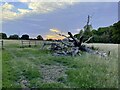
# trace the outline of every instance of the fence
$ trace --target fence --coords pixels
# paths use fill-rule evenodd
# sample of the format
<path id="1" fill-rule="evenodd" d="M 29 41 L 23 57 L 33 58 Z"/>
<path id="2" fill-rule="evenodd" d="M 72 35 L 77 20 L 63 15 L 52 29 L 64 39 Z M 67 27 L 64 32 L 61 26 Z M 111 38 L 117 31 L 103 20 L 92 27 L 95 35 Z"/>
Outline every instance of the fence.
<path id="1" fill-rule="evenodd" d="M 0 48 L 3 49 L 3 40 L 0 40 Z"/>
<path id="2" fill-rule="evenodd" d="M 21 43 L 21 47 L 33 47 L 31 46 L 37 47 L 37 41 L 33 40 L 22 40 Z"/>

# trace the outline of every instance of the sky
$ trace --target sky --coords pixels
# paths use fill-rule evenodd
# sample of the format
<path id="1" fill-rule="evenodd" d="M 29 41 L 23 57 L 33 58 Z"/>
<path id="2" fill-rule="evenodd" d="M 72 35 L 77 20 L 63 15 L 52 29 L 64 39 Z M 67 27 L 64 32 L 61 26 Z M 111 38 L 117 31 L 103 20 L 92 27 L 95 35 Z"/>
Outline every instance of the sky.
<path id="1" fill-rule="evenodd" d="M 69 31 L 73 33 L 74 34 L 79 32 L 86 24 L 87 20 L 87 16 L 89 15 L 91 16 L 90 23 L 91 25 L 92 23 L 93 28 L 96 29 L 100 27 L 105 27 L 109 26 L 118 21 L 118 2 L 74 2 L 74 0 L 70 1 L 60 2 L 23 2 L 23 0 L 15 2 L 3 2 L 0 4 L 0 8 L 2 8 L 2 17 L 0 18 L 0 22 L 2 25 L 2 32 L 5 32 L 8 36 L 11 35 L 16 34 L 20 35 L 27 34 L 32 38 L 34 38 L 38 36 L 36 35 L 41 35 L 45 38 L 63 38 L 55 34 L 55 30 L 60 33 L 66 34 Z"/>

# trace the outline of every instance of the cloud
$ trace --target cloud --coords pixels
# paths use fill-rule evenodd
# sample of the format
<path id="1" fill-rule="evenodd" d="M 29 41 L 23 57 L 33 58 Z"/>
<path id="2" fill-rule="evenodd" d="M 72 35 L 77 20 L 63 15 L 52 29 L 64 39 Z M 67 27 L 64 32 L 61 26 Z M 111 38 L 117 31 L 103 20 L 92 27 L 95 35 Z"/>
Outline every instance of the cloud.
<path id="1" fill-rule="evenodd" d="M 2 9 L 0 12 L 2 13 L 0 13 L 2 17 L 0 19 L 2 19 L 5 20 L 3 19 L 7 20 L 5 19 L 10 20 L 21 17 L 22 16 L 29 12 L 30 10 L 25 9 L 21 9 L 17 8 L 13 5 L 9 3 L 7 3 L 3 4 L 1 7 L 0 5 L 0 9 Z"/>
<path id="2" fill-rule="evenodd" d="M 2 8 L 2 10 L 12 10 L 14 7 L 15 6 L 8 3 L 5 3 Z"/>
<path id="3" fill-rule="evenodd" d="M 2 19 L 12 19 L 19 18 L 23 16 L 28 15 L 39 13 L 39 14 L 42 13 L 43 14 L 44 13 L 48 13 L 56 10 L 60 8 L 63 8 L 68 5 L 72 5 L 73 3 L 70 2 L 72 1 L 65 0 L 65 2 L 44 2 L 41 0 L 41 2 L 32 2 L 32 0 L 20 0 L 20 2 L 23 2 L 27 4 L 28 6 L 28 8 L 24 9 L 21 7 L 22 8 L 17 8 L 17 7 L 10 3 L 6 3 L 1 5 L 0 7 L 2 10 L 2 14 L 1 12 L 2 16 Z"/>
<path id="4" fill-rule="evenodd" d="M 27 2 L 31 0 L 29 0 L 18 0 L 21 2 Z"/>
<path id="5" fill-rule="evenodd" d="M 25 14 L 30 12 L 30 10 L 24 9 L 18 9 L 18 10 L 21 14 Z"/>
<path id="6" fill-rule="evenodd" d="M 62 34 L 66 36 L 68 36 L 68 35 L 64 33 L 60 33 L 63 32 L 55 28 L 54 28 L 50 29 L 50 31 L 52 33 L 47 34 L 45 37 L 45 39 L 55 39 L 59 40 L 60 39 L 64 39 L 66 37 L 58 35 L 57 33 Z"/>
<path id="7" fill-rule="evenodd" d="M 81 29 L 77 28 L 79 29 L 76 29 L 77 32 L 80 32 Z"/>
<path id="8" fill-rule="evenodd" d="M 57 29 L 50 29 L 51 32 L 61 32 Z"/>
<path id="9" fill-rule="evenodd" d="M 47 35 L 46 34 L 45 39 L 52 39 L 56 40 L 57 38 L 57 40 L 66 38 L 58 35 L 53 34 L 55 35 L 50 34 L 52 35 Z"/>
<path id="10" fill-rule="evenodd" d="M 4 5 L 0 6 L 0 9 L 2 9 L 0 12 L 2 13 L 0 13 L 2 17 L 2 18 L 9 19 L 13 17 L 16 17 L 17 15 L 18 14 L 12 11 L 15 7 L 13 6 L 15 5 L 8 4 L 10 3 L 5 3 Z"/>
<path id="11" fill-rule="evenodd" d="M 21 2 L 68 2 L 70 3 L 80 1 L 82 0 L 58 0 L 60 1 L 56 0 L 18 0 Z M 15 1 L 16 0 L 14 0 L 14 1 Z"/>
<path id="12" fill-rule="evenodd" d="M 69 2 L 30 2 L 28 5 L 29 8 L 32 9 L 33 12 L 40 13 L 48 13 L 57 9 L 62 8 L 63 8 L 68 5 L 73 5 Z"/>
<path id="13" fill-rule="evenodd" d="M 77 2 L 119 2 L 119 0 L 59 0 L 59 2 L 74 2 L 72 1 Z M 4 2 L 19 2 L 17 1 L 22 2 L 58 2 L 58 0 L 4 0 Z M 1 1 L 3 0 L 0 0 Z"/>

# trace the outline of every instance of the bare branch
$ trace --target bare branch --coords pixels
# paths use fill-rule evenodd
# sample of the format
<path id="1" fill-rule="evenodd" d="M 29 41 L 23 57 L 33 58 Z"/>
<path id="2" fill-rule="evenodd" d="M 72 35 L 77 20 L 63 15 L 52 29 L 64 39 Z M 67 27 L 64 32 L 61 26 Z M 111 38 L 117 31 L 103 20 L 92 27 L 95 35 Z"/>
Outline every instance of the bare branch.
<path id="1" fill-rule="evenodd" d="M 68 36 L 61 34 L 56 32 L 57 35 L 62 36 L 68 39 L 69 40 L 70 40 Z"/>
<path id="2" fill-rule="evenodd" d="M 68 32 L 68 34 L 70 37 L 71 38 L 72 38 L 74 42 L 78 43 L 80 41 L 78 39 L 73 36 L 71 32 Z"/>
<path id="3" fill-rule="evenodd" d="M 73 47 L 73 45 L 68 44 L 64 42 L 61 40 L 62 44 L 63 44 L 69 47 Z"/>
<path id="4" fill-rule="evenodd" d="M 89 39 L 88 37 L 88 41 L 87 39 L 84 43 L 86 43 L 92 39 L 93 37 L 92 35 Z"/>
<path id="5" fill-rule="evenodd" d="M 58 34 L 60 36 L 62 36 L 68 38 L 67 36 L 59 33 L 55 33 Z"/>

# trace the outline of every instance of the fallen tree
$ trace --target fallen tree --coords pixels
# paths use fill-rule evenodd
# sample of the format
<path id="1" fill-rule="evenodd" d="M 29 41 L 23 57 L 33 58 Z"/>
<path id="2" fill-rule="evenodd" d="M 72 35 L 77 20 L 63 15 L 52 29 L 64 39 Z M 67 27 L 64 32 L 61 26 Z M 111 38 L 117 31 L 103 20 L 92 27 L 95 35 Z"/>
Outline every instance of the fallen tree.
<path id="1" fill-rule="evenodd" d="M 109 55 L 110 53 L 111 52 L 107 53 L 96 50 L 92 49 L 94 48 L 89 47 L 86 45 L 84 44 L 90 41 L 93 37 L 94 36 L 91 36 L 86 40 L 85 41 L 83 40 L 85 36 L 85 32 L 83 32 L 81 36 L 79 38 L 75 38 L 70 31 L 69 33 L 68 31 L 68 35 L 70 36 L 67 36 L 63 34 L 57 32 L 56 34 L 60 36 L 62 36 L 66 38 L 67 39 L 66 41 L 62 40 L 55 42 L 48 43 L 44 43 L 44 45 L 42 46 L 49 45 L 51 46 L 50 49 L 53 53 L 53 55 L 60 56 L 72 55 L 71 56 L 81 55 L 80 52 L 86 52 L 91 54 L 95 54 L 105 57 Z M 88 16 L 88 22 L 87 20 L 86 30 L 87 30 L 89 26 L 90 16 Z"/>

